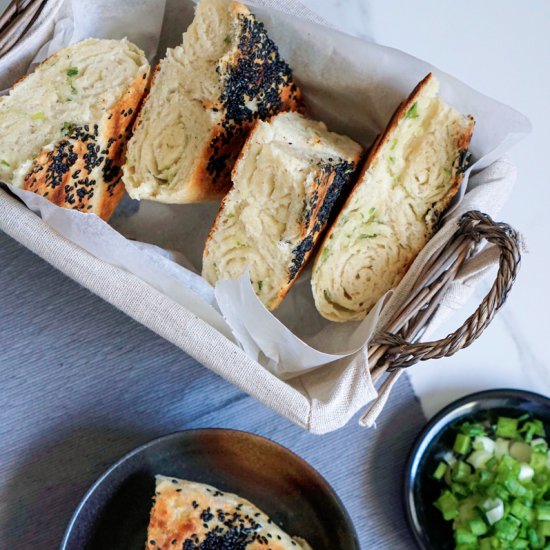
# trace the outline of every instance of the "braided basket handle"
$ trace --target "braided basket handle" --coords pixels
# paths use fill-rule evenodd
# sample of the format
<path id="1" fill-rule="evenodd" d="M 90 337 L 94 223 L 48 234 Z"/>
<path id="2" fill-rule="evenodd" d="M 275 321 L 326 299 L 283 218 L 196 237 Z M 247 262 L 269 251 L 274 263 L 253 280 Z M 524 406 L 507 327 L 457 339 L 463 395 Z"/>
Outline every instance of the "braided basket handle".
<path id="1" fill-rule="evenodd" d="M 476 211 L 469 211 L 461 217 L 458 229 L 449 242 L 427 268 L 433 272 L 424 277 L 421 289 L 404 307 L 386 332 L 377 335 L 369 348 L 369 362 L 376 380 L 383 372 L 408 367 L 420 361 L 451 356 L 461 349 L 468 346 L 479 337 L 491 322 L 495 314 L 503 305 L 514 282 L 519 268 L 521 257 L 520 249 L 521 245 L 520 235 L 507 224 L 494 222 L 489 215 Z M 499 249 L 499 269 L 495 280 L 490 290 L 474 313 L 455 331 L 443 339 L 427 342 L 413 342 L 420 334 L 435 312 L 446 288 L 454 279 L 464 261 L 473 255 L 483 240 L 494 245 Z"/>

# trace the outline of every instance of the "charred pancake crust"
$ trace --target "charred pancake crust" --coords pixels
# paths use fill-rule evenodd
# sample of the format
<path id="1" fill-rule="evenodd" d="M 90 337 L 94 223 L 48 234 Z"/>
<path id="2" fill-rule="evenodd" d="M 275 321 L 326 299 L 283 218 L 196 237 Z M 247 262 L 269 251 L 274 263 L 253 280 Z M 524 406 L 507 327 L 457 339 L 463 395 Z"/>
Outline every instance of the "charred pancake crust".
<path id="1" fill-rule="evenodd" d="M 308 227 L 311 220 L 315 219 L 310 235 L 303 240 L 293 251 L 292 265 L 289 274 L 289 283 L 296 277 L 304 266 L 309 254 L 318 238 L 319 233 L 324 230 L 336 206 L 342 199 L 342 192 L 344 188 L 351 180 L 357 169 L 357 164 L 343 160 L 336 164 L 327 163 L 321 165 L 321 173 L 315 182 L 317 189 L 312 196 L 309 203 L 306 207 L 304 217 Z M 323 200 L 319 208 L 319 189 L 325 187 L 327 182 L 331 180 Z"/>
<path id="2" fill-rule="evenodd" d="M 211 154 L 207 163 L 206 170 L 215 187 L 225 187 L 230 177 L 231 170 L 245 141 L 253 122 L 258 119 L 265 120 L 279 112 L 299 108 L 301 101 L 301 92 L 293 81 L 292 71 L 287 63 L 281 58 L 277 46 L 269 37 L 264 25 L 250 13 L 239 13 L 238 17 L 241 27 L 237 58 L 235 64 L 228 68 L 223 91 L 218 101 L 225 113 L 220 133 L 214 136 L 210 143 Z M 255 110 L 251 109 L 248 105 L 251 100 L 255 100 Z M 224 70 L 219 64 L 216 70 L 221 76 Z"/>

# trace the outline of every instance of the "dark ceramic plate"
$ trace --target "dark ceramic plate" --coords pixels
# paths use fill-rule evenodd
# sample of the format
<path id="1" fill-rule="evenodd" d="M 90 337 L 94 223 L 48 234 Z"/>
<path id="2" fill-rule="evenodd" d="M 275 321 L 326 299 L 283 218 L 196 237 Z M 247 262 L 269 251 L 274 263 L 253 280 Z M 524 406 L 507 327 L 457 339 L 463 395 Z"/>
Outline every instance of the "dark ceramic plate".
<path id="1" fill-rule="evenodd" d="M 489 416 L 496 419 L 499 415 L 504 415 L 516 417 L 526 412 L 545 422 L 546 433 L 550 436 L 550 399 L 538 394 L 519 390 L 505 389 L 479 392 L 462 398 L 450 404 L 433 418 L 419 435 L 410 453 L 405 469 L 404 498 L 407 518 L 411 529 L 419 547 L 426 550 L 454 550 L 454 545 L 452 527 L 452 523 L 444 521 L 439 511 L 433 506 L 433 502 L 439 497 L 442 485 L 432 477 L 442 453 L 452 448 L 456 434 L 453 428 L 466 420 L 484 420 Z"/>
<path id="2" fill-rule="evenodd" d="M 74 513 L 61 544 L 61 550 L 144 550 L 148 520 L 155 487 L 154 475 L 159 474 L 210 484 L 224 491 L 233 492 L 251 501 L 268 514 L 280 526 L 291 535 L 304 537 L 315 550 L 359 550 L 359 544 L 351 521 L 340 500 L 323 478 L 301 458 L 278 444 L 250 433 L 218 429 L 205 429 L 180 432 L 157 439 L 129 453 L 107 471 L 90 489 Z"/>

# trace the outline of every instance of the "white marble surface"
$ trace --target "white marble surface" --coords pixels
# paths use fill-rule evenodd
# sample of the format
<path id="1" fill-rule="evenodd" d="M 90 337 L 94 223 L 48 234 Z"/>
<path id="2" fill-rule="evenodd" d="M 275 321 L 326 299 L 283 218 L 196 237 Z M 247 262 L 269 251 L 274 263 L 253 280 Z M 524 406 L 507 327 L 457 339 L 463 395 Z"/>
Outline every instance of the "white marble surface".
<path id="1" fill-rule="evenodd" d="M 450 358 L 416 365 L 410 372 L 413 385 L 428 417 L 456 397 L 481 389 L 499 387 L 514 387 L 530 389 L 550 396 L 550 363 L 546 355 L 550 324 L 548 317 L 550 306 L 548 276 L 550 269 L 550 222 L 547 163 L 550 152 L 550 141 L 547 130 L 550 126 L 550 78 L 548 71 L 550 60 L 550 3 L 546 0 L 532 0 L 526 4 L 511 0 L 465 0 L 459 4 L 434 0 L 411 2 L 404 0 L 375 1 L 371 0 L 301 0 L 333 25 L 348 33 L 374 39 L 379 43 L 397 48 L 430 62 L 482 92 L 512 106 L 529 117 L 533 125 L 533 133 L 510 151 L 509 155 L 518 168 L 519 177 L 511 199 L 500 215 L 502 219 L 522 231 L 530 252 L 525 255 L 517 283 L 507 303 L 482 337 L 469 348 Z M 465 308 L 464 316 L 441 328 L 440 336 L 453 330 L 475 307 L 487 288 L 478 289 L 476 298 Z"/>

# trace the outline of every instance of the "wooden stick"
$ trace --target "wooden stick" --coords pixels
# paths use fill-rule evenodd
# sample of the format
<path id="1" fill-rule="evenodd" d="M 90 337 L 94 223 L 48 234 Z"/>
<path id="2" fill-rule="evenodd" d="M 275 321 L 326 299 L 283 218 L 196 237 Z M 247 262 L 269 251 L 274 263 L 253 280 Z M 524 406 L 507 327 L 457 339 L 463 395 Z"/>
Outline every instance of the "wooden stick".
<path id="1" fill-rule="evenodd" d="M 47 0 L 31 0 L 24 10 L 17 13 L 8 24 L 1 32 L 0 37 L 0 57 L 6 54 L 24 35 L 31 26 L 37 16 L 45 4 Z"/>
<path id="2" fill-rule="evenodd" d="M 0 37 L 4 29 L 18 12 L 18 4 L 17 0 L 12 0 L 4 12 L 4 13 L 0 15 Z"/>

